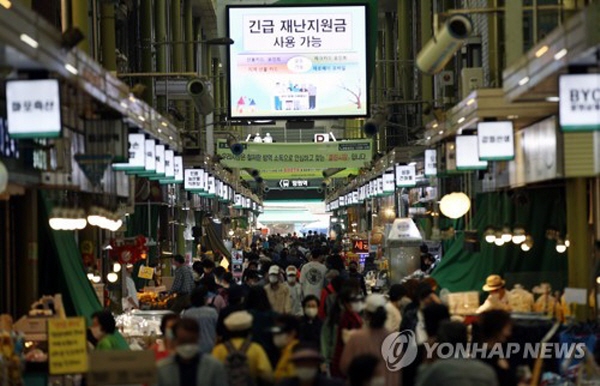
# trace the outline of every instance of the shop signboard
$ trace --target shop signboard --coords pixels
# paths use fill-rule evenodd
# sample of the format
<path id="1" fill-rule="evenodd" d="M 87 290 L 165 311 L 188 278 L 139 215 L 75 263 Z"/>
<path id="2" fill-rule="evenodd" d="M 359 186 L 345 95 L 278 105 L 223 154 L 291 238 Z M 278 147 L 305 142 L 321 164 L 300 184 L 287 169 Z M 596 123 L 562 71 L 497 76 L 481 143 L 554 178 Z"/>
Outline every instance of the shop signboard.
<path id="1" fill-rule="evenodd" d="M 212 197 L 211 198 L 216 196 L 216 184 L 215 177 L 211 175 L 209 175 L 208 178 L 208 187 L 207 191 L 208 197 Z"/>
<path id="2" fill-rule="evenodd" d="M 174 179 L 172 183 L 179 184 L 183 183 L 184 179 L 183 172 L 183 161 L 182 156 L 175 156 L 174 159 Z"/>
<path id="3" fill-rule="evenodd" d="M 280 143 L 270 144 L 249 142 L 241 156 L 232 154 L 226 140 L 218 140 L 217 145 L 217 153 L 221 158 L 221 162 L 224 167 L 245 169 L 245 168 L 262 170 L 267 169 L 299 168 L 308 169 L 318 169 L 322 170 L 330 168 L 361 168 L 371 160 L 373 148 L 372 140 L 355 140 L 315 143 Z"/>
<path id="4" fill-rule="evenodd" d="M 326 203 L 326 212 L 330 212 L 331 210 L 331 205 L 330 203 Z"/>
<path id="5" fill-rule="evenodd" d="M 201 169 L 184 169 L 184 189 L 194 193 L 198 193 L 202 191 L 202 179 L 205 172 Z"/>
<path id="6" fill-rule="evenodd" d="M 358 190 L 356 190 L 351 193 L 352 195 L 352 200 L 353 204 L 359 204 L 359 194 Z"/>
<path id="7" fill-rule="evenodd" d="M 156 155 L 155 150 L 156 144 L 154 139 L 146 139 L 145 142 L 145 172 L 155 172 L 156 168 Z"/>
<path id="8" fill-rule="evenodd" d="M 457 170 L 486 170 L 489 162 L 480 160 L 478 150 L 478 137 L 475 135 L 461 135 L 456 137 L 456 166 Z"/>
<path id="9" fill-rule="evenodd" d="M 155 174 L 158 176 L 165 176 L 166 171 L 165 158 L 165 145 L 157 145 L 155 149 L 156 161 L 156 169 Z"/>
<path id="10" fill-rule="evenodd" d="M 562 145 L 559 139 L 559 133 L 557 127 L 556 117 L 549 117 L 526 128 L 521 131 L 521 140 L 523 155 L 523 162 L 517 163 L 517 167 L 514 171 L 515 176 L 523 174 L 525 183 L 532 183 L 555 179 L 562 176 L 564 172 L 563 168 L 562 155 L 560 152 Z"/>
<path id="11" fill-rule="evenodd" d="M 594 73 L 592 74 L 564 74 L 559 77 L 559 121 L 562 132 L 587 131 L 600 130 L 600 73 Z"/>
<path id="12" fill-rule="evenodd" d="M 387 170 L 383 175 L 383 194 L 385 195 L 389 195 L 394 193 L 395 189 L 395 184 L 394 171 L 392 170 Z"/>
<path id="13" fill-rule="evenodd" d="M 479 155 L 479 160 L 488 161 L 506 161 L 513 160 L 515 156 L 514 136 L 513 125 L 512 121 L 497 121 L 495 122 L 479 122 L 477 126 L 478 149 Z"/>
<path id="14" fill-rule="evenodd" d="M 307 188 L 311 185 L 310 184 L 309 180 L 299 180 L 281 179 L 278 184 L 281 189 L 286 189 L 303 188 Z"/>
<path id="15" fill-rule="evenodd" d="M 175 174 L 174 173 L 174 151 L 172 150 L 166 150 L 165 153 L 165 177 L 168 178 L 174 178 Z"/>
<path id="16" fill-rule="evenodd" d="M 429 149 L 425 150 L 425 158 L 424 163 L 425 165 L 425 169 L 424 173 L 426 177 L 432 177 L 437 175 L 437 150 L 435 149 Z"/>
<path id="17" fill-rule="evenodd" d="M 364 117 L 368 115 L 367 52 L 366 47 L 367 29 L 365 4 L 341 5 L 330 5 L 309 4 L 285 6 L 231 6 L 227 7 L 228 19 L 228 35 L 235 42 L 228 47 L 229 59 L 229 112 L 232 118 L 251 118 L 276 119 L 318 117 Z"/>
<path id="18" fill-rule="evenodd" d="M 407 165 L 396 165 L 396 187 L 412 187 L 416 186 L 416 168 L 414 164 Z"/>
<path id="19" fill-rule="evenodd" d="M 51 375 L 74 374 L 86 373 L 88 370 L 88 361 L 86 331 L 86 325 L 84 317 L 74 317 L 62 319 L 48 319 L 48 347 L 49 371 Z"/>
<path id="20" fill-rule="evenodd" d="M 234 197 L 234 208 L 239 209 L 240 209 L 243 207 L 242 204 L 242 198 L 241 194 L 235 194 Z"/>
<path id="21" fill-rule="evenodd" d="M 352 247 L 353 253 L 360 254 L 366 253 L 367 255 L 369 252 L 369 244 L 368 240 L 358 239 L 352 241 Z"/>
<path id="22" fill-rule="evenodd" d="M 129 147 L 128 150 L 128 163 L 113 163 L 111 167 L 115 170 L 141 171 L 140 172 L 145 170 L 146 162 L 145 148 L 146 142 L 144 134 L 134 133 L 130 133 L 128 136 Z"/>
<path id="23" fill-rule="evenodd" d="M 62 128 L 61 115 L 60 89 L 58 79 L 43 79 L 39 80 L 10 80 L 6 82 L 6 104 L 8 133 L 11 138 L 55 138 L 60 137 Z"/>
<path id="24" fill-rule="evenodd" d="M 343 195 L 339 197 L 339 207 L 345 207 L 346 205 L 346 197 Z"/>

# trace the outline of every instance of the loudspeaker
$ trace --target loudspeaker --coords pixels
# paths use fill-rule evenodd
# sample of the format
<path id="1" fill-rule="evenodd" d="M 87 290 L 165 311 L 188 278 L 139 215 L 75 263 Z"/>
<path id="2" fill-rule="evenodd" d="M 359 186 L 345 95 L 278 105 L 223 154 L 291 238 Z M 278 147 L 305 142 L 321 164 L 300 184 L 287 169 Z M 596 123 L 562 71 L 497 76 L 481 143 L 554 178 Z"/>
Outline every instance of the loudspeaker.
<path id="1" fill-rule="evenodd" d="M 196 78 L 189 81 L 186 88 L 199 114 L 204 116 L 209 114 L 213 112 L 214 108 L 214 103 L 212 95 L 211 95 L 207 86 L 202 80 Z"/>

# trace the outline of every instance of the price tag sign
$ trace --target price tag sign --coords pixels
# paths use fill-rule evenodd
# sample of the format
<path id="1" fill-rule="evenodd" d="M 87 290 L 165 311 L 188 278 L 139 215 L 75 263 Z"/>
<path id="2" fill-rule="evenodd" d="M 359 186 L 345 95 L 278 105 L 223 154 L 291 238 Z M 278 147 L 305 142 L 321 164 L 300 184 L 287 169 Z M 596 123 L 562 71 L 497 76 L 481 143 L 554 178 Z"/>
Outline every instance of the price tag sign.
<path id="1" fill-rule="evenodd" d="M 154 273 L 154 269 L 151 267 L 144 266 L 140 266 L 138 273 L 138 277 L 144 279 L 151 280 L 153 277 Z"/>

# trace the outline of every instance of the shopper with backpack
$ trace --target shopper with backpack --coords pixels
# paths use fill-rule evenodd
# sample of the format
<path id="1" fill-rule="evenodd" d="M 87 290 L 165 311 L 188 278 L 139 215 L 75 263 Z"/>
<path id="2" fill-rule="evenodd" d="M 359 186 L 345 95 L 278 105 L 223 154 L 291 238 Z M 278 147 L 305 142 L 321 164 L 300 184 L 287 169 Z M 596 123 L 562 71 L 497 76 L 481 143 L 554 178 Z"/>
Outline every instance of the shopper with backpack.
<path id="1" fill-rule="evenodd" d="M 273 380 L 273 370 L 269 360 L 263 348 L 258 344 L 252 342 L 250 334 L 252 326 L 253 318 L 251 314 L 246 311 L 237 311 L 228 316 L 224 321 L 225 326 L 229 333 L 230 339 L 216 346 L 213 350 L 212 355 L 221 362 L 225 364 L 229 386 L 253 386 L 258 385 L 271 384 Z"/>

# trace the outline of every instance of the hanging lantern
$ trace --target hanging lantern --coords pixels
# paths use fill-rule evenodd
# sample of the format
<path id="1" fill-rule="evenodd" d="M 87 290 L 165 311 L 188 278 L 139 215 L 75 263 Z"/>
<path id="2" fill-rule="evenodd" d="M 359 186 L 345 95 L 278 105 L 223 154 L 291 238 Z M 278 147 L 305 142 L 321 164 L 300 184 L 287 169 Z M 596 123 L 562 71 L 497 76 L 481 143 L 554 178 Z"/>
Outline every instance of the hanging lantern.
<path id="1" fill-rule="evenodd" d="M 441 200 L 439 206 L 442 213 L 447 217 L 453 219 L 457 219 L 463 216 L 470 210 L 471 202 L 470 198 L 465 194 L 461 192 L 444 195 Z"/>

